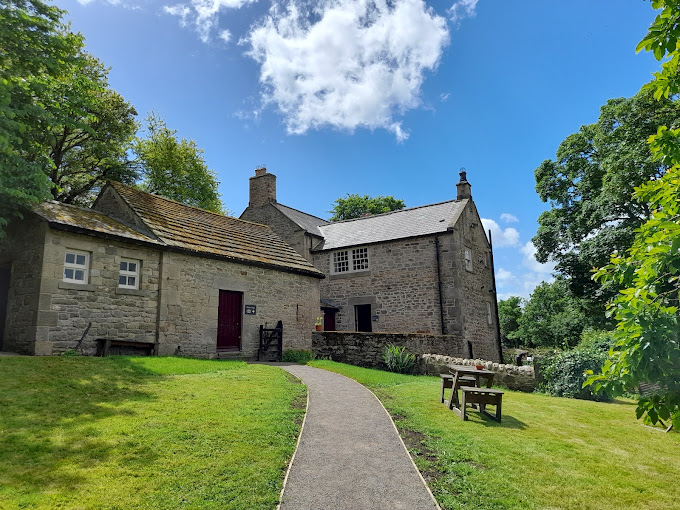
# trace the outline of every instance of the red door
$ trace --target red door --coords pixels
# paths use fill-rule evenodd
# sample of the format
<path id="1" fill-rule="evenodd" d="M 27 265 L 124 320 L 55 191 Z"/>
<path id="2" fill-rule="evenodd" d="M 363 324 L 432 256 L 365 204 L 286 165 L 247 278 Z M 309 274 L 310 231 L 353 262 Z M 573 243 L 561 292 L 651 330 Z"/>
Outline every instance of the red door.
<path id="1" fill-rule="evenodd" d="M 219 290 L 219 296 L 218 317 L 217 350 L 236 350 L 240 349 L 241 341 L 242 292 L 238 292 Z"/>

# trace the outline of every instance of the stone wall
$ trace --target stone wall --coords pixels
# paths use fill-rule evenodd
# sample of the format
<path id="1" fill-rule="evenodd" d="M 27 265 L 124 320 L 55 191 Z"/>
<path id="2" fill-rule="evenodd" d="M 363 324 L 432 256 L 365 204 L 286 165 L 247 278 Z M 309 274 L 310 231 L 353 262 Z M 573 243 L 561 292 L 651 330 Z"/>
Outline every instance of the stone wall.
<path id="1" fill-rule="evenodd" d="M 298 225 L 283 214 L 271 203 L 258 207 L 250 206 L 241 214 L 240 219 L 257 223 L 269 226 L 272 230 L 297 252 L 311 262 L 312 258 L 310 253 L 311 243 L 311 237 Z"/>
<path id="2" fill-rule="evenodd" d="M 311 335 L 319 308 L 318 278 L 311 277 L 184 254 L 165 252 L 162 261 L 161 300 L 159 330 L 159 354 L 171 356 L 179 345 L 183 354 L 202 357 L 215 357 L 218 319 L 219 289 L 243 292 L 243 304 L 256 305 L 256 315 L 243 315 L 241 352 L 244 357 L 255 357 L 259 346 L 259 325 L 274 327 L 280 319 L 283 323 L 283 349 L 310 349 L 312 342 Z"/>
<path id="3" fill-rule="evenodd" d="M 528 392 L 532 392 L 536 386 L 536 380 L 534 367 L 530 366 L 518 366 L 498 363 L 481 359 L 470 359 L 458 357 L 444 356 L 437 354 L 424 354 L 420 357 L 419 364 L 419 371 L 421 374 L 436 375 L 449 372 L 449 367 L 453 365 L 459 365 L 474 366 L 478 364 L 483 365 L 487 369 L 495 372 L 494 381 L 494 385 L 504 385 L 511 389 Z"/>
<path id="4" fill-rule="evenodd" d="M 55 230 L 49 230 L 46 235 L 35 348 L 35 354 L 42 355 L 57 354 L 74 348 L 90 323 L 92 324 L 81 346 L 85 354 L 93 355 L 96 351 L 96 338 L 104 338 L 150 342 L 156 342 L 157 299 L 159 275 L 159 252 L 145 247 L 83 235 Z M 89 280 L 87 285 L 63 282 L 64 255 L 67 248 L 90 253 Z M 139 289 L 123 289 L 118 287 L 119 266 L 122 258 L 140 261 L 140 275 Z"/>
<path id="5" fill-rule="evenodd" d="M 32 355 L 35 351 L 34 341 L 36 336 L 36 326 L 38 319 L 38 303 L 40 294 L 41 270 L 44 252 L 45 236 L 48 229 L 45 223 L 33 217 L 29 217 L 21 222 L 13 222 L 8 233 L 11 242 L 1 245 L 5 248 L 0 251 L 0 264 L 10 268 L 10 276 L 4 335 L 2 342 L 2 350 L 24 354 Z"/>
<path id="6" fill-rule="evenodd" d="M 459 357 L 467 355 L 467 342 L 457 335 L 445 335 L 386 333 L 338 332 L 327 332 L 314 332 L 312 336 L 312 350 L 317 357 L 329 359 L 358 366 L 373 368 L 384 368 L 382 353 L 385 346 L 392 344 L 405 347 L 409 352 L 418 355 L 437 353 L 450 356 Z M 475 344 L 473 340 L 473 349 Z"/>

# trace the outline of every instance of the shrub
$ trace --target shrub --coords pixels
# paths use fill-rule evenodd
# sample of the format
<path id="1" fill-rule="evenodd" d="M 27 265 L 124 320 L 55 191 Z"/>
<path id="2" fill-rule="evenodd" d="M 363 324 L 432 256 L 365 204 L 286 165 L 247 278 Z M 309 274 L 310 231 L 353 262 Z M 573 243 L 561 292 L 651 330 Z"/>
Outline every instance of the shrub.
<path id="1" fill-rule="evenodd" d="M 292 362 L 304 365 L 311 361 L 315 359 L 314 353 L 310 350 L 297 350 L 292 349 L 283 351 L 282 360 L 284 362 Z"/>
<path id="2" fill-rule="evenodd" d="M 591 348 L 598 351 L 607 352 L 616 342 L 613 331 L 587 329 L 582 332 L 581 339 L 578 345 L 578 349 L 586 349 Z"/>
<path id="3" fill-rule="evenodd" d="M 403 374 L 412 372 L 415 364 L 416 359 L 415 355 L 406 351 L 405 347 L 401 347 L 394 345 L 388 345 L 383 350 L 383 359 L 389 371 Z"/>
<path id="4" fill-rule="evenodd" d="M 594 394 L 590 386 L 583 388 L 583 384 L 587 377 L 584 372 L 588 370 L 599 371 L 608 356 L 606 351 L 593 347 L 580 347 L 545 359 L 542 364 L 542 372 L 543 380 L 540 387 L 551 395 L 565 397 L 599 401 L 607 401 L 611 399 L 605 394 Z"/>

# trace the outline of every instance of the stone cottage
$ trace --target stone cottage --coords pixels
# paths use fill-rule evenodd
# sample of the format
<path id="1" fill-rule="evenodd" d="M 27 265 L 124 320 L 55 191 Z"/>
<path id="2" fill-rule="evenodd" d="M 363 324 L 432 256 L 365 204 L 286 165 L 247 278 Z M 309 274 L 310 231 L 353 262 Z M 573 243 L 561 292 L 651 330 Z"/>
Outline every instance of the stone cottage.
<path id="1" fill-rule="evenodd" d="M 40 355 L 57 354 L 79 346 L 85 353 L 94 354 L 97 339 L 154 343 L 157 354 L 170 355 L 177 353 L 202 357 L 255 357 L 259 344 L 259 326 L 274 328 L 278 321 L 283 321 L 283 348 L 309 348 L 319 303 L 319 282 L 325 276 L 266 226 L 193 208 L 112 181 L 105 186 L 91 210 L 49 201 L 36 207 L 25 219 L 10 226 L 8 245 L 0 253 L 0 350 Z"/>
<path id="2" fill-rule="evenodd" d="M 276 195 L 276 177 L 262 168 L 250 180 L 250 201 L 240 218 L 268 225 L 326 276 L 320 290 L 325 330 L 377 332 L 421 333 L 455 336 L 468 344 L 468 355 L 484 356 L 488 359 L 501 359 L 491 247 L 472 198 L 465 172 L 461 172 L 455 200 L 333 223 L 278 203 Z"/>

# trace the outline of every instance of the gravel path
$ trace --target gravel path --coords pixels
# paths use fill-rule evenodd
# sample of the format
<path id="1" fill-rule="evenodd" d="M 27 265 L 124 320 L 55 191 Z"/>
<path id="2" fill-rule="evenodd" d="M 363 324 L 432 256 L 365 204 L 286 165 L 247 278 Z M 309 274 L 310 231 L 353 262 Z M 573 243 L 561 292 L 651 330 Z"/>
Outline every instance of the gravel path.
<path id="1" fill-rule="evenodd" d="M 389 416 L 375 396 L 367 389 L 353 380 L 341 375 L 307 366 L 276 364 L 303 381 L 308 386 L 309 404 L 299 444 L 283 492 L 280 510 L 322 510 L 341 509 L 345 510 L 382 509 L 434 510 L 438 508 L 406 450 Z"/>

